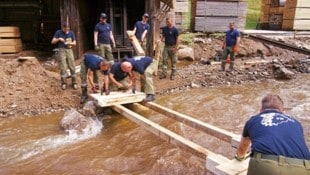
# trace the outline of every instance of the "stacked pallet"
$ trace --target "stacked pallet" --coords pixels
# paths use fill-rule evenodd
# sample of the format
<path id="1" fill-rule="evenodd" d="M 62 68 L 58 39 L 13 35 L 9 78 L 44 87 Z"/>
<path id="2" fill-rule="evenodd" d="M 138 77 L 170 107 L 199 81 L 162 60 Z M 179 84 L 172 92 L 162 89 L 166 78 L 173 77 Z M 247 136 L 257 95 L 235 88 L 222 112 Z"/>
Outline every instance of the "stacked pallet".
<path id="1" fill-rule="evenodd" d="M 245 25 L 246 7 L 246 1 L 242 0 L 229 1 L 227 0 L 218 0 L 216 1 L 212 0 L 208 0 L 202 1 L 198 0 L 196 6 L 195 29 L 195 31 L 219 32 L 226 31 L 228 28 L 229 22 L 234 21 L 238 29 L 244 29 Z"/>
<path id="2" fill-rule="evenodd" d="M 189 23 L 190 21 L 188 17 L 189 15 L 189 4 L 188 0 L 176 0 L 175 15 L 175 23 L 176 27 L 180 30 L 184 30 L 188 29 L 190 24 Z"/>
<path id="3" fill-rule="evenodd" d="M 0 27 L 0 53 L 17 53 L 21 51 L 22 49 L 22 43 L 20 37 L 20 32 L 18 27 L 8 26 L 3 26 L 5 27 Z"/>

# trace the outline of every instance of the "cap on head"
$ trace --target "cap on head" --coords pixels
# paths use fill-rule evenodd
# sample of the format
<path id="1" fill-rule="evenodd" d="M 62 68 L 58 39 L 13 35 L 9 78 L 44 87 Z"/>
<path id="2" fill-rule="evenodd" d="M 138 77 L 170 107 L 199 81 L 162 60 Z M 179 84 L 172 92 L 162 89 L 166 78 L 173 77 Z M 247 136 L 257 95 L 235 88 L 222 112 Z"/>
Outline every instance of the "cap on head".
<path id="1" fill-rule="evenodd" d="M 149 16 L 149 14 L 148 13 L 144 13 L 144 15 L 143 16 L 148 18 Z"/>
<path id="2" fill-rule="evenodd" d="M 108 16 L 104 13 L 101 13 L 100 16 L 100 18 L 106 19 L 107 17 Z"/>

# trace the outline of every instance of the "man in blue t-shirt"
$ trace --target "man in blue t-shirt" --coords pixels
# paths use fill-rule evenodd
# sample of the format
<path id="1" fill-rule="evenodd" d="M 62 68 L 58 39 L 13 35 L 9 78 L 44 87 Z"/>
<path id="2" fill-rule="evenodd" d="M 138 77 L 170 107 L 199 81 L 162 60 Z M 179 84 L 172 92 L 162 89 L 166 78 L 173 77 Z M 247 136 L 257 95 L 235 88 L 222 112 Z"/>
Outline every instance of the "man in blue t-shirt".
<path id="1" fill-rule="evenodd" d="M 143 100 L 146 102 L 153 101 L 155 100 L 155 92 L 153 84 L 153 74 L 156 70 L 157 69 L 157 65 L 156 60 L 154 60 L 150 57 L 145 56 L 147 57 L 137 57 L 125 59 L 125 61 L 121 63 L 121 68 L 123 72 L 128 73 L 131 79 L 131 85 L 134 92 L 136 85 L 136 77 L 133 71 L 137 72 L 142 76 L 140 84 L 141 84 L 141 91 L 146 93 L 147 97 Z"/>
<path id="2" fill-rule="evenodd" d="M 220 71 L 225 71 L 226 62 L 230 63 L 229 70 L 227 71 L 232 72 L 234 68 L 235 54 L 238 50 L 238 48 L 240 40 L 240 33 L 235 27 L 235 26 L 234 22 L 230 22 L 229 25 L 229 30 L 226 31 L 226 34 L 223 42 L 222 49 L 224 49 L 223 57 L 222 58 L 221 67 Z M 228 55 L 230 55 L 230 57 L 228 60 Z"/>
<path id="3" fill-rule="evenodd" d="M 142 20 L 136 22 L 133 30 L 133 34 L 135 35 L 137 39 L 140 43 L 145 53 L 146 53 L 146 42 L 147 44 L 146 36 L 149 30 L 150 30 L 150 26 L 147 22 L 149 18 L 149 17 L 148 13 L 144 13 L 143 17 L 142 15 Z"/>
<path id="4" fill-rule="evenodd" d="M 97 93 L 97 90 L 99 90 L 99 85 L 98 80 L 97 71 L 100 70 L 104 76 L 104 83 L 102 88 L 103 92 L 104 90 L 106 95 L 109 95 L 109 77 L 108 79 L 110 65 L 108 61 L 99 56 L 91 54 L 85 54 L 83 59 L 81 63 L 81 68 L 80 72 L 81 84 L 82 94 L 80 102 L 81 104 L 85 103 L 88 97 L 87 90 L 87 80 L 89 81 L 93 93 Z"/>
<path id="5" fill-rule="evenodd" d="M 247 152 L 251 144 L 251 157 L 248 170 L 248 175 L 310 175 L 310 154 L 304 139 L 303 129 L 300 123 L 294 118 L 283 113 L 284 108 L 282 99 L 277 95 L 267 95 L 262 100 L 262 105 L 260 113 L 250 118 L 246 123 L 244 127 L 241 140 L 235 158 L 240 161 L 244 159 Z"/>
<path id="6" fill-rule="evenodd" d="M 167 77 L 167 73 L 168 61 L 169 59 L 171 62 L 171 69 L 172 67 L 170 79 L 173 80 L 174 80 L 176 73 L 176 68 L 177 58 L 176 53 L 179 46 L 179 32 L 177 28 L 173 25 L 173 22 L 171 17 L 167 17 L 166 20 L 166 26 L 162 28 L 161 33 L 162 31 L 161 37 L 161 41 L 165 40 L 165 45 L 163 50 L 162 59 L 162 73 L 160 77 L 158 78 L 163 79 Z"/>
<path id="7" fill-rule="evenodd" d="M 116 46 L 113 34 L 111 25 L 108 23 L 107 22 L 107 16 L 105 13 L 101 13 L 100 16 L 100 22 L 95 25 L 94 34 L 94 40 L 95 50 L 98 51 L 100 56 L 106 59 L 110 62 L 111 66 L 114 62 L 114 60 L 112 52 L 111 43 L 112 41 L 112 45 L 114 49 Z"/>
<path id="8" fill-rule="evenodd" d="M 115 62 L 111 67 L 109 74 L 109 88 L 111 91 L 122 90 L 127 90 L 130 86 L 131 88 L 132 82 L 128 83 L 126 79 L 129 75 L 128 73 L 122 71 L 121 66 L 121 62 Z"/>
<path id="9" fill-rule="evenodd" d="M 62 26 L 62 30 L 57 30 L 54 35 L 51 42 L 53 44 L 57 44 L 58 51 L 57 52 L 58 62 L 60 70 L 61 82 L 61 87 L 64 91 L 67 87 L 67 85 L 66 80 L 68 76 L 67 73 L 67 68 L 69 68 L 72 81 L 72 87 L 77 90 L 77 85 L 75 69 L 75 62 L 72 47 L 76 45 L 76 40 L 75 35 L 73 31 L 70 31 L 69 24 L 65 23 Z"/>

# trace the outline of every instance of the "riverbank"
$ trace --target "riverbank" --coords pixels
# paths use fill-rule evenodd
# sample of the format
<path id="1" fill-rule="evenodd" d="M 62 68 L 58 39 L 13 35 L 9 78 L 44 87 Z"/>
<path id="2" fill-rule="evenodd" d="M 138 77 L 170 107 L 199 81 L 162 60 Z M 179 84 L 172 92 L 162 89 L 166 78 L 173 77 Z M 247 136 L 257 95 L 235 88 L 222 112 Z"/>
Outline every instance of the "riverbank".
<path id="1" fill-rule="evenodd" d="M 224 86 L 234 84 L 258 83 L 269 79 L 280 78 L 288 79 L 293 78 L 302 73 L 310 73 L 310 60 L 309 56 L 259 43 L 247 38 L 242 39 L 240 46 L 240 50 L 235 63 L 235 71 L 231 72 L 219 72 L 220 63 L 213 60 L 218 51 L 221 43 L 221 38 L 202 38 L 204 42 L 195 43 L 192 47 L 195 52 L 195 60 L 190 62 L 185 60 L 180 60 L 178 64 L 178 72 L 175 80 L 165 79 L 159 80 L 160 68 L 157 76 L 154 76 L 154 83 L 156 91 L 156 95 L 162 95 L 168 93 L 183 91 L 190 88 L 199 88 L 219 86 Z M 57 69 L 57 65 L 50 64 L 48 67 L 45 62 L 42 63 L 40 56 L 37 52 L 25 51 L 20 54 L 23 56 L 32 56 L 36 57 L 26 60 L 22 60 L 6 58 L 0 58 L 1 73 L 0 82 L 2 85 L 0 88 L 0 117 L 27 116 L 31 116 L 62 111 L 72 108 L 80 108 L 79 100 L 81 93 L 79 89 L 77 90 L 70 88 L 64 91 L 60 89 L 60 78 Z M 286 71 L 287 75 L 282 75 L 281 71 Z M 52 59 L 47 62 L 53 62 Z"/>

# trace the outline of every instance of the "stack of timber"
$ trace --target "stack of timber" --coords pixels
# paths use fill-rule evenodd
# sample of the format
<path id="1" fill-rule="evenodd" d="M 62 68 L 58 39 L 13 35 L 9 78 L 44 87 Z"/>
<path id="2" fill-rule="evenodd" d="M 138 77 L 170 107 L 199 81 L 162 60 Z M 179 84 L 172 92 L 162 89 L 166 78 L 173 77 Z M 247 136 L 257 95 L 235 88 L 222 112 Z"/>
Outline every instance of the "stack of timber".
<path id="1" fill-rule="evenodd" d="M 271 1 L 273 0 L 263 0 L 262 2 L 260 20 L 260 28 L 263 29 L 271 29 L 280 30 L 278 29 L 287 30 L 310 30 L 310 24 L 309 26 L 310 20 L 310 1 L 298 0 L 292 0 L 283 2 L 275 3 Z"/>
<path id="2" fill-rule="evenodd" d="M 285 7 L 283 15 L 283 20 L 282 29 L 287 30 L 310 30 L 310 5 L 310 1 L 294 0 L 290 0 L 292 1 L 286 1 Z"/>
<path id="3" fill-rule="evenodd" d="M 234 22 L 238 29 L 244 29 L 246 20 L 246 1 L 242 0 L 218 0 L 216 1 L 212 0 L 208 0 L 200 1 L 202 0 L 197 0 L 196 8 L 195 27 L 195 31 L 212 32 L 222 32 L 228 29 L 229 22 L 234 21 Z"/>
<path id="4" fill-rule="evenodd" d="M 189 24 L 190 22 L 188 18 L 189 12 L 189 1 L 187 0 L 176 0 L 175 15 L 175 23 L 176 27 L 180 30 L 187 30 L 190 24 Z"/>
<path id="5" fill-rule="evenodd" d="M 21 51 L 22 49 L 22 43 L 20 37 L 20 32 L 18 27 L 4 26 L 6 27 L 0 27 L 0 53 L 17 53 Z"/>

